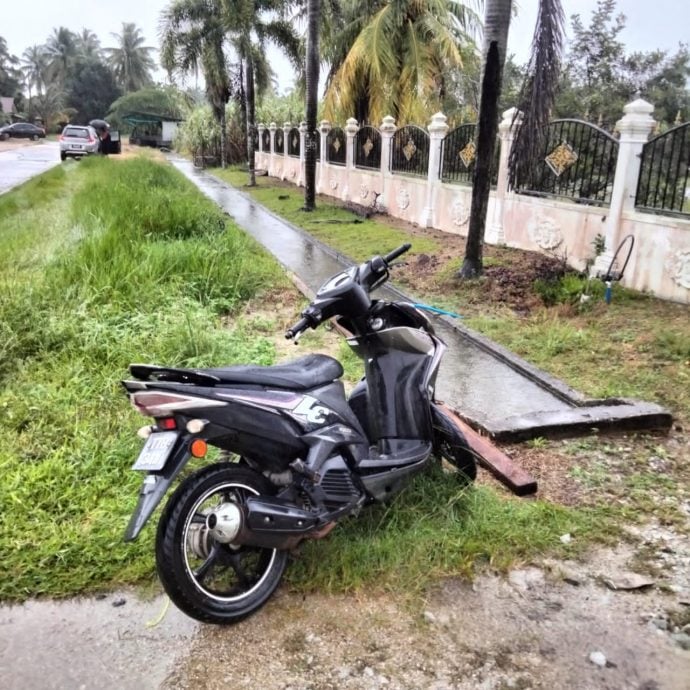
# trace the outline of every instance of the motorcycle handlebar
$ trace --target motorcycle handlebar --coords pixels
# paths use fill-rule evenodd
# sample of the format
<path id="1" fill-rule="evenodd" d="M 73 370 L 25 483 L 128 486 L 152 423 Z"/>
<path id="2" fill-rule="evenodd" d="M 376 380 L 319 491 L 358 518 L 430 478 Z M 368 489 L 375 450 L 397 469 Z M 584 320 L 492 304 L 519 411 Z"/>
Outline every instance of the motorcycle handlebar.
<path id="1" fill-rule="evenodd" d="M 400 256 L 408 251 L 411 247 L 411 243 L 405 243 L 399 247 L 383 257 L 386 264 L 390 264 L 394 260 Z"/>
<path id="2" fill-rule="evenodd" d="M 285 338 L 289 340 L 292 339 L 303 331 L 311 325 L 311 320 L 307 318 L 303 317 L 285 332 Z"/>

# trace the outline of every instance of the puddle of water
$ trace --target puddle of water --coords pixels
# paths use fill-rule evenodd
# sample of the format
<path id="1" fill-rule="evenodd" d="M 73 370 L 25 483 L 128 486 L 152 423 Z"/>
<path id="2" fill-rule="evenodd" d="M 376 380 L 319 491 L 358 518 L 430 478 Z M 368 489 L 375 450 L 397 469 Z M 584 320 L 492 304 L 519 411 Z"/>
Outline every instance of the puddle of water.
<path id="1" fill-rule="evenodd" d="M 165 606 L 166 598 L 159 595 L 150 601 L 141 601 L 132 590 L 108 594 L 103 600 L 93 597 L 62 601 L 30 601 L 20 605 L 0 607 L 0 676 L 4 690 L 66 690 L 89 689 L 145 690 L 158 688 L 175 664 L 188 650 L 192 637 L 201 626 L 170 604 L 161 622 L 154 626 L 146 624 L 156 622 Z M 126 603 L 116 608 L 112 603 L 123 599 Z"/>

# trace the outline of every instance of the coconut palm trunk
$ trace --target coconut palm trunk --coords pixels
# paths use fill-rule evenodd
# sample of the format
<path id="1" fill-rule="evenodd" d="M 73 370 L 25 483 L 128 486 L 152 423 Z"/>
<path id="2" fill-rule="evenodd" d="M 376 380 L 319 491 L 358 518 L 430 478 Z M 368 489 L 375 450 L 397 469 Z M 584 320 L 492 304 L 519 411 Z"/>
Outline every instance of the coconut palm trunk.
<path id="1" fill-rule="evenodd" d="M 473 189 L 466 251 L 459 278 L 477 278 L 482 272 L 483 241 L 490 189 L 491 166 L 494 156 L 498 123 L 498 108 L 511 12 L 511 0 L 486 0 L 484 36 L 484 67 L 481 83 L 476 164 L 473 176 Z M 559 76 L 563 39 L 563 12 L 560 0 L 540 0 L 527 74 L 519 98 L 518 109 L 524 113 L 524 119 L 515 136 L 509 160 L 509 186 L 516 188 L 520 171 L 537 159 L 542 151 L 545 132 Z"/>
<path id="2" fill-rule="evenodd" d="M 319 78 L 319 30 L 321 9 L 319 0 L 308 0 L 307 8 L 308 12 L 307 41 L 306 68 L 306 125 L 305 148 L 305 202 L 302 210 L 310 212 L 315 209 L 316 142 L 317 113 Z"/>
<path id="3" fill-rule="evenodd" d="M 469 226 L 464 260 L 458 276 L 462 278 L 475 278 L 482 274 L 483 242 L 490 190 L 491 176 L 491 166 L 494 156 L 498 126 L 498 106 L 501 90 L 503 70 L 506 56 L 508 34 L 512 9 L 512 0 L 486 0 L 484 31 L 484 66 L 481 81 L 479 112 L 477 130 L 477 149 L 474 173 Z"/>
<path id="4" fill-rule="evenodd" d="M 246 61 L 246 90 L 247 112 L 247 125 L 246 129 L 247 135 L 247 154 L 249 178 L 248 186 L 252 187 L 256 186 L 255 163 L 254 137 L 255 127 L 255 99 L 254 76 L 254 68 L 251 47 L 250 47 Z"/>

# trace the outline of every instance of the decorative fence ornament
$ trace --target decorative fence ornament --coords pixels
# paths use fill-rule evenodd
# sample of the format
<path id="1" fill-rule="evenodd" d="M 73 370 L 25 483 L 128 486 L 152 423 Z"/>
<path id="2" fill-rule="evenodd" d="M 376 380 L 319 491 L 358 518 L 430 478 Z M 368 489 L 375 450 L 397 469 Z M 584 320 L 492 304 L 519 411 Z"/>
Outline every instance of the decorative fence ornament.
<path id="1" fill-rule="evenodd" d="M 335 138 L 333 142 L 332 146 L 336 153 L 338 153 L 341 147 L 341 143 L 339 138 Z"/>
<path id="2" fill-rule="evenodd" d="M 453 204 L 452 209 L 452 214 L 453 224 L 460 227 L 466 224 L 469 220 L 470 212 L 462 199 L 456 199 Z"/>
<path id="3" fill-rule="evenodd" d="M 463 149 L 459 151 L 458 156 L 462 162 L 465 168 L 469 168 L 472 163 L 476 157 L 476 147 L 473 141 L 470 141 Z"/>
<path id="4" fill-rule="evenodd" d="M 545 250 L 554 250 L 562 244 L 563 238 L 560 228 L 553 219 L 545 216 L 539 216 L 536 222 L 530 225 L 528 232 L 531 239 L 541 248 Z"/>
<path id="5" fill-rule="evenodd" d="M 590 123 L 574 119 L 558 119 L 545 126 L 545 141 L 542 154 L 527 165 L 521 167 L 515 191 L 522 194 L 568 199 L 591 205 L 606 206 L 610 204 L 619 145 L 619 141 L 602 129 Z"/>
<path id="6" fill-rule="evenodd" d="M 578 155 L 565 140 L 549 154 L 544 159 L 547 164 L 554 174 L 558 177 L 570 167 L 578 160 Z"/>
<path id="7" fill-rule="evenodd" d="M 405 156 L 408 162 L 411 160 L 417 150 L 417 147 L 412 139 L 413 138 L 409 138 L 407 143 L 402 149 Z"/>
<path id="8" fill-rule="evenodd" d="M 690 291 L 690 249 L 687 250 L 680 250 L 670 255 L 666 262 L 665 267 L 670 275 L 671 279 L 678 285 Z"/>
<path id="9" fill-rule="evenodd" d="M 354 139 L 354 161 L 355 167 L 373 170 L 379 169 L 381 164 L 381 134 L 377 129 L 370 126 L 364 126 L 356 132 Z"/>

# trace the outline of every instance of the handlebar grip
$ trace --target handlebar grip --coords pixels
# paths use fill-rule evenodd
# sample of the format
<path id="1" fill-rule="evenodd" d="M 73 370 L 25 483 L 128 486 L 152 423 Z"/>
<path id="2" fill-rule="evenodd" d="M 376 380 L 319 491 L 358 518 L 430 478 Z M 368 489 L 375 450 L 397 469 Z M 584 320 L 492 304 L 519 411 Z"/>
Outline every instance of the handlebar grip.
<path id="1" fill-rule="evenodd" d="M 384 261 L 389 264 L 394 260 L 400 256 L 405 253 L 413 246 L 409 243 L 405 243 L 399 247 L 383 257 Z"/>
<path id="2" fill-rule="evenodd" d="M 311 325 L 311 320 L 306 318 L 302 318 L 285 332 L 285 338 L 289 340 L 294 338 L 298 334 L 304 330 Z"/>

